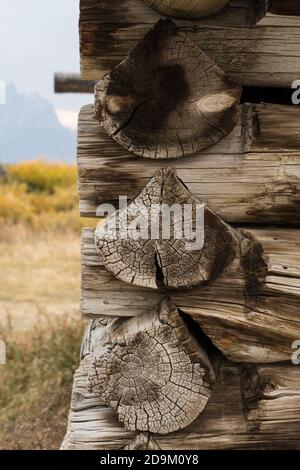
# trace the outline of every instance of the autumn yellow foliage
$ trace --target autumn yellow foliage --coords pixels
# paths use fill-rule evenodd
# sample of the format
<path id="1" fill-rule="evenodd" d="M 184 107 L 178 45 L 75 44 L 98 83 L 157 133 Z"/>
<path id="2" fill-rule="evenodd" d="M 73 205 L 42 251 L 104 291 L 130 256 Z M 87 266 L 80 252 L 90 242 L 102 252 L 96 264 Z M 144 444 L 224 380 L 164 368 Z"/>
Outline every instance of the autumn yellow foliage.
<path id="1" fill-rule="evenodd" d="M 76 169 L 75 165 L 69 165 L 62 163 L 48 163 L 41 158 L 31 161 L 27 161 L 17 164 L 12 164 L 7 166 L 7 176 L 8 180 L 19 184 L 23 183 L 26 187 L 28 192 L 42 192 L 52 194 L 59 188 L 68 188 L 73 187 L 76 183 Z"/>
<path id="2" fill-rule="evenodd" d="M 82 226 L 96 226 L 96 220 L 81 219 L 79 215 L 75 165 L 71 166 L 61 163 L 48 163 L 43 158 L 14 165 L 0 165 L 0 337 L 7 345 L 7 365 L 1 366 L 0 383 L 0 449 L 59 449 L 66 431 L 73 376 L 74 371 L 78 365 L 80 345 L 82 339 L 84 324 L 80 319 L 79 311 L 80 289 L 80 231 Z"/>
<path id="3" fill-rule="evenodd" d="M 23 224 L 34 230 L 78 230 L 85 225 L 91 225 L 91 221 L 80 219 L 79 213 L 76 180 L 76 166 L 62 163 L 49 163 L 42 159 L 37 159 L 17 164 L 6 165 L 5 171 L 0 180 L 0 222 L 7 226 Z"/>

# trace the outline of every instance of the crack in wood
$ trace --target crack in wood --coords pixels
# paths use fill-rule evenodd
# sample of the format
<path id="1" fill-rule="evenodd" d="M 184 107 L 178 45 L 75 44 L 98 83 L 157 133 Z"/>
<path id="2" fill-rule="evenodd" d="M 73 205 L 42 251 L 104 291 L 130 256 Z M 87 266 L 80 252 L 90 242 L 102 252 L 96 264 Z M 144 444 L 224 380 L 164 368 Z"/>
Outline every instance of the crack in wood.
<path id="1" fill-rule="evenodd" d="M 288 363 L 282 364 L 240 365 L 229 362 L 219 354 L 214 359 L 210 350 L 211 359 L 217 366 L 217 376 L 212 395 L 205 409 L 196 420 L 187 427 L 174 433 L 162 435 L 129 431 L 118 421 L 116 413 L 109 406 L 105 405 L 99 396 L 87 390 L 87 378 L 92 353 L 84 358 L 75 374 L 70 412 L 67 432 L 62 446 L 64 450 L 80 450 L 84 449 L 97 450 L 164 450 L 235 449 L 300 449 L 299 427 L 300 423 L 300 404 L 299 373 L 298 368 Z M 103 335 L 98 331 L 104 328 L 100 324 L 92 333 L 92 341 L 94 344 L 93 334 L 98 338 Z M 263 394 L 256 391 L 263 388 Z"/>
<path id="2" fill-rule="evenodd" d="M 233 229 L 208 208 L 203 206 L 188 190 L 170 167 L 156 173 L 143 190 L 131 203 L 128 208 L 122 209 L 109 217 L 96 231 L 95 236 L 96 247 L 108 270 L 121 280 L 134 285 L 156 289 L 160 287 L 169 288 L 189 288 L 208 283 L 219 277 L 235 257 L 237 248 L 237 236 Z M 157 234 L 153 233 L 153 207 L 159 207 Z M 133 231 L 133 225 L 138 222 L 143 231 Z M 128 228 L 124 237 L 124 227 Z"/>

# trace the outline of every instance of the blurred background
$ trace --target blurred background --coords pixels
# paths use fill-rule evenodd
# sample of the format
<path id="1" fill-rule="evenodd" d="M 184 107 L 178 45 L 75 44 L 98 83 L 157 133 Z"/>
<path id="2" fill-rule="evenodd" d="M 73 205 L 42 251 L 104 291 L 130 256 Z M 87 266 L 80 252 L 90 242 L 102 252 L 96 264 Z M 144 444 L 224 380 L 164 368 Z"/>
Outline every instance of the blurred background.
<path id="1" fill-rule="evenodd" d="M 0 80 L 6 86 L 6 102 L 0 106 L 0 339 L 6 342 L 7 352 L 6 365 L 0 365 L 0 449 L 54 449 L 59 447 L 66 429 L 73 373 L 77 367 L 80 344 L 84 326 L 79 315 L 80 285 L 80 232 L 83 225 L 96 224 L 91 221 L 82 221 L 79 216 L 76 182 L 76 128 L 78 112 L 82 105 L 91 102 L 92 96 L 68 94 L 54 95 L 54 72 L 79 72 L 79 37 L 78 32 L 79 0 L 53 0 L 49 1 L 31 0 L 0 0 Z"/>

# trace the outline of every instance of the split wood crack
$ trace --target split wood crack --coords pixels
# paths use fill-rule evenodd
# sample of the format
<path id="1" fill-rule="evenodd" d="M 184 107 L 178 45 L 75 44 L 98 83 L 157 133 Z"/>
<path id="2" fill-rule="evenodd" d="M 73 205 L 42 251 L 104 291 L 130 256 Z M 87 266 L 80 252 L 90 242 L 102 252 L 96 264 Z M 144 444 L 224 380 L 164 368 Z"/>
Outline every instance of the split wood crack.
<path id="1" fill-rule="evenodd" d="M 174 289 L 191 288 L 201 285 L 205 285 L 219 277 L 238 255 L 244 270 L 246 287 L 249 294 L 263 284 L 266 273 L 266 264 L 264 260 L 262 246 L 249 233 L 232 228 L 205 205 L 202 214 L 197 213 L 197 207 L 204 206 L 197 198 L 193 196 L 170 167 L 157 172 L 139 195 L 125 208 L 110 216 L 95 232 L 95 240 L 97 249 L 106 267 L 114 276 L 127 283 L 142 287 L 157 289 Z M 169 232 L 170 238 L 165 240 L 161 238 L 161 229 L 156 239 L 151 239 L 153 235 L 151 221 L 153 207 L 159 207 L 160 211 L 163 205 L 171 209 L 168 220 L 161 217 L 161 213 L 156 214 L 159 230 L 164 222 L 170 224 Z M 174 214 L 177 206 L 182 214 L 185 203 L 191 206 L 190 220 L 184 222 L 183 217 L 178 221 Z M 138 220 L 139 228 L 146 227 L 143 239 L 136 239 L 131 233 L 131 224 Z M 202 231 L 203 242 L 199 248 L 193 250 L 193 238 L 196 231 Z M 187 222 L 193 229 L 190 239 L 183 236 L 178 239 L 178 233 L 183 234 L 182 225 Z M 127 237 L 123 239 L 123 227 L 129 227 Z M 203 217 L 203 226 L 197 223 L 197 217 Z M 113 224 L 116 231 L 111 232 Z"/>
<path id="2" fill-rule="evenodd" d="M 156 173 L 144 189 L 132 202 L 127 208 L 121 210 L 107 219 L 104 225 L 100 226 L 96 232 L 96 245 L 107 269 L 122 281 L 139 286 L 154 288 L 189 288 L 206 283 L 220 275 L 231 262 L 235 255 L 237 247 L 237 237 L 234 230 L 206 207 L 203 211 L 204 221 L 196 219 L 201 217 L 196 208 L 203 205 L 188 190 L 170 167 Z M 161 209 L 163 205 L 168 208 L 173 209 L 169 213 L 169 219 L 161 216 L 161 211 L 156 215 L 159 234 L 156 239 L 152 239 L 153 219 L 153 207 Z M 141 227 L 146 227 L 145 238 L 135 240 L 130 227 L 137 218 Z M 184 224 L 189 225 L 192 230 L 190 240 L 186 236 L 176 239 L 182 233 Z M 185 212 L 179 222 L 173 210 L 179 209 L 181 215 L 185 204 L 191 208 L 190 213 Z M 196 243 L 192 238 L 195 234 L 200 238 L 204 236 L 204 245 L 197 249 L 192 248 Z M 161 240 L 161 230 L 163 224 L 167 225 L 169 238 Z M 111 235 L 111 225 L 115 220 L 116 224 L 115 240 Z M 127 238 L 121 239 L 124 226 L 129 226 Z M 191 219 L 183 220 L 185 215 Z M 199 223 L 204 222 L 203 228 Z"/>
<path id="3" fill-rule="evenodd" d="M 220 141 L 232 131 L 239 118 L 239 103 L 241 88 L 228 80 L 223 72 L 182 32 L 171 21 L 159 21 L 155 27 L 134 47 L 125 60 L 95 88 L 95 114 L 108 134 L 128 150 L 143 157 L 159 159 L 182 157 L 196 152 Z M 95 236 L 96 247 L 108 271 L 124 282 L 141 287 L 156 289 L 163 293 L 167 289 L 189 289 L 214 282 L 238 257 L 244 273 L 246 296 L 250 303 L 263 283 L 267 272 L 261 246 L 251 235 L 233 228 L 203 204 L 203 224 L 201 228 L 197 225 L 199 200 L 193 196 L 171 168 L 164 168 L 156 173 L 139 195 L 125 208 L 112 215 L 97 230 Z M 90 389 L 115 410 L 127 429 L 136 431 L 163 434 L 185 428 L 198 417 L 205 407 L 212 391 L 214 373 L 206 353 L 185 325 L 175 306 L 165 299 L 162 303 L 159 312 L 152 311 L 129 320 L 115 320 L 103 329 L 103 336 L 95 349 L 88 379 Z M 163 206 L 173 209 L 177 205 L 181 210 L 186 204 L 191 207 L 189 225 L 204 237 L 200 247 L 189 249 L 190 238 L 177 236 L 182 220 L 178 223 L 174 214 L 169 213 L 170 238 L 164 238 L 161 234 L 163 218 L 160 211 Z M 138 216 L 138 227 L 146 227 L 146 237 L 122 236 L 124 228 L 130 226 Z M 152 236 L 153 220 L 149 223 L 153 207 L 160 208 L 157 216 L 159 228 L 156 238 Z M 116 232 L 111 234 L 112 221 Z"/>
<path id="4" fill-rule="evenodd" d="M 161 304 L 159 313 L 151 311 L 128 320 L 115 320 L 103 330 L 103 335 L 95 349 L 89 373 L 89 388 L 115 410 L 127 429 L 162 434 L 187 427 L 203 410 L 210 396 L 213 385 L 213 379 L 206 380 L 207 369 L 212 378 L 213 371 L 206 353 L 184 323 L 175 306 L 166 299 Z M 245 279 L 245 297 L 250 304 L 264 284 L 267 271 L 262 246 L 251 234 L 231 227 L 205 206 L 204 242 L 203 247 L 195 251 L 184 250 L 186 240 L 138 240 L 118 238 L 112 241 L 108 236 L 111 219 L 116 217 L 114 213 L 96 232 L 96 245 L 107 269 L 123 281 L 140 286 L 157 289 L 162 293 L 167 288 L 190 289 L 198 285 L 207 284 L 219 276 L 239 257 Z M 120 234 L 125 218 L 136 217 L 137 210 L 144 204 L 149 210 L 153 203 L 173 205 L 176 201 L 180 206 L 187 202 L 195 206 L 199 202 L 178 178 L 172 169 L 168 168 L 158 172 L 129 206 L 118 213 L 118 234 Z M 162 274 L 159 285 L 157 270 Z"/>

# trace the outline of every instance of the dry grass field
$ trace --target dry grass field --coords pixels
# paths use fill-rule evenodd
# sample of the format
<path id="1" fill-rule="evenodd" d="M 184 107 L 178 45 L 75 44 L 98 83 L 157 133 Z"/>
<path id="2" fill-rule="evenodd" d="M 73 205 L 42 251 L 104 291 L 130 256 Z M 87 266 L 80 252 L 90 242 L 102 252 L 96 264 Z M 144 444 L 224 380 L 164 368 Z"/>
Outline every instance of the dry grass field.
<path id="1" fill-rule="evenodd" d="M 13 235 L 12 240 L 0 240 L 0 325 L 8 318 L 15 330 L 30 329 L 33 324 L 39 321 L 40 313 L 45 313 L 52 317 L 70 314 L 79 315 L 78 309 L 79 305 L 80 265 L 80 239 L 78 233 L 58 234 L 54 233 L 37 235 L 20 233 Z"/>
<path id="2" fill-rule="evenodd" d="M 59 447 L 65 431 L 73 374 L 77 366 L 80 346 L 84 325 L 79 316 L 80 278 L 80 230 L 89 221 L 82 221 L 78 215 L 75 168 L 61 164 L 47 164 L 43 159 L 16 165 L 9 165 L 1 169 L 0 177 L 0 339 L 5 341 L 7 348 L 7 364 L 0 366 L 0 449 L 54 449 Z"/>

